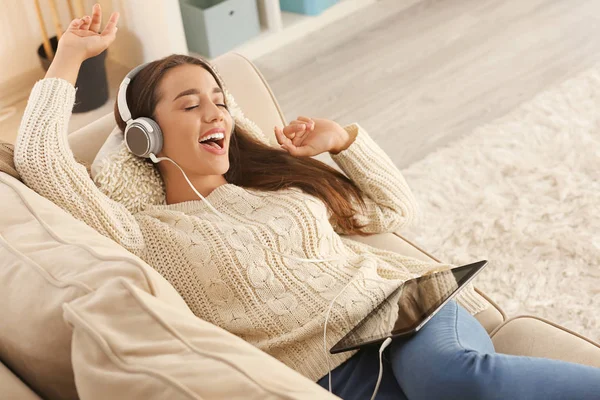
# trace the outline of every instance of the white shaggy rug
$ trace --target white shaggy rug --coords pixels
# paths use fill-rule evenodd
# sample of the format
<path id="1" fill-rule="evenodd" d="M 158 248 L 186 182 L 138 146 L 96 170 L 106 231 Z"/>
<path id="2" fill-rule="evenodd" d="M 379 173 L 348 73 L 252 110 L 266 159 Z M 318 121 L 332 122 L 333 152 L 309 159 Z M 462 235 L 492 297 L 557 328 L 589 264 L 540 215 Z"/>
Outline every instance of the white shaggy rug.
<path id="1" fill-rule="evenodd" d="M 543 317 L 600 342 L 600 65 L 542 94 L 502 118 L 475 130 L 472 134 L 433 153 L 402 171 L 421 206 L 422 219 L 404 235 L 443 261 L 458 265 L 486 258 L 491 264 L 475 279 L 475 284 L 500 305 L 510 317 L 525 313 Z"/>

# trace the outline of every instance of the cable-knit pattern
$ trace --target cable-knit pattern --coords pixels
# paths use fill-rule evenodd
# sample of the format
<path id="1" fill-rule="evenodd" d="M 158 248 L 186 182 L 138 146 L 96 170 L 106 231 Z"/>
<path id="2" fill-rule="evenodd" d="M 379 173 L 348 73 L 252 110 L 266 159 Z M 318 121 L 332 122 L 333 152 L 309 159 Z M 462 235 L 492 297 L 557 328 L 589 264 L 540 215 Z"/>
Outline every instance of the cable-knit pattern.
<path id="1" fill-rule="evenodd" d="M 226 222 L 213 214 L 204 202 L 197 200 L 168 205 L 152 204 L 132 216 L 124 206 L 109 199 L 92 182 L 83 168 L 76 163 L 67 145 L 66 129 L 74 99 L 74 88 L 65 81 L 51 79 L 38 82 L 33 90 L 19 134 L 16 151 L 16 164 L 26 183 L 35 190 L 99 231 L 134 251 L 173 285 L 196 315 L 237 335 L 315 381 L 327 374 L 327 363 L 322 345 L 324 317 L 330 303 L 343 287 L 349 285 L 336 301 L 329 318 L 327 343 L 331 347 L 405 280 L 441 266 L 373 247 L 340 236 L 330 222 L 327 208 L 322 201 L 295 188 L 271 192 L 246 189 L 229 183 L 218 187 L 205 198 L 227 218 Z M 379 148 L 357 124 L 346 128 L 356 130 L 356 140 L 349 148 L 334 158 L 344 170 L 365 192 L 368 212 L 361 216 L 372 232 L 394 230 L 411 222 L 416 205 L 409 189 L 400 173 Z M 301 258 L 328 258 L 341 255 L 345 258 L 336 262 L 302 263 L 266 251 L 255 243 Z M 474 314 L 488 306 L 483 299 L 474 293 L 464 305 Z M 333 368 L 348 359 L 354 351 L 331 356 Z M 389 324 L 389 318 L 381 318 L 379 327 Z"/>
<path id="2" fill-rule="evenodd" d="M 394 232 L 412 223 L 414 219 L 418 219 L 420 210 L 416 201 L 403 176 L 386 153 L 379 147 L 359 124 L 353 123 L 343 128 L 356 139 L 349 148 L 337 154 L 332 154 L 331 158 L 339 165 L 343 172 L 353 180 L 367 195 L 365 199 L 366 210 L 355 217 L 358 222 L 366 225 L 363 230 L 369 233 Z"/>

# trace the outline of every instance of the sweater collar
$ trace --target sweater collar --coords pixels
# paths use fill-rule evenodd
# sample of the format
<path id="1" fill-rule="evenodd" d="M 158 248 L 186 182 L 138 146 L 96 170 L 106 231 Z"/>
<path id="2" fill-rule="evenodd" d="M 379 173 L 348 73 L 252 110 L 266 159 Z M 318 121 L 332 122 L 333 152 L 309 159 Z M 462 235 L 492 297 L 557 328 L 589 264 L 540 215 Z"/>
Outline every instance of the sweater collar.
<path id="1" fill-rule="evenodd" d="M 207 196 L 205 198 L 210 204 L 216 207 L 224 202 L 229 198 L 244 189 L 231 183 L 226 183 L 217 187 Z M 179 211 L 188 214 L 199 210 L 208 208 L 204 201 L 199 198 L 196 200 L 191 200 L 168 205 L 166 204 L 152 206 L 156 209 Z"/>

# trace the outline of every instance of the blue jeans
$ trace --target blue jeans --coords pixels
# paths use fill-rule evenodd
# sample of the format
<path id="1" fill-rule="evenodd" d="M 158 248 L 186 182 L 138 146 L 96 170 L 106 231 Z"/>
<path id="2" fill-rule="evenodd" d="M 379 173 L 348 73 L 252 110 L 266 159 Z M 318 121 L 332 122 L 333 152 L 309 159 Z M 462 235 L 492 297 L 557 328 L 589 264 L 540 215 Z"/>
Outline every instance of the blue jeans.
<path id="1" fill-rule="evenodd" d="M 413 337 L 394 339 L 384 353 L 382 381 L 376 399 L 444 400 L 489 399 L 565 400 L 569 399 L 586 400 L 600 400 L 600 368 L 544 358 L 508 355 L 496 353 L 491 340 L 483 326 L 453 299 Z M 375 386 L 379 370 L 378 347 L 366 347 L 332 371 L 333 393 L 345 400 L 360 399 L 370 399 Z M 328 377 L 326 375 L 317 382 L 324 388 L 328 388 Z"/>

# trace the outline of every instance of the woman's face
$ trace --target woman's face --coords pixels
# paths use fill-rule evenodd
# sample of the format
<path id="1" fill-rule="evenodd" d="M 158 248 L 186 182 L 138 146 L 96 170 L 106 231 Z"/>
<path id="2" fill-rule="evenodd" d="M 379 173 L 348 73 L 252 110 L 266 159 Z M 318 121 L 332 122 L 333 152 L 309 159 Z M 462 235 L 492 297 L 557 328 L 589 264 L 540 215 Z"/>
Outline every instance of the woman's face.
<path id="1" fill-rule="evenodd" d="M 224 95 L 211 73 L 199 65 L 185 64 L 173 68 L 167 71 L 158 86 L 159 101 L 155 109 L 155 119 L 162 131 L 164 141 L 162 150 L 157 156 L 168 156 L 176 162 L 191 176 L 224 175 L 229 169 L 228 152 L 233 121 L 225 106 Z M 204 141 L 209 135 L 214 138 Z"/>

